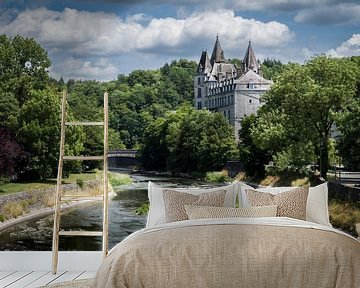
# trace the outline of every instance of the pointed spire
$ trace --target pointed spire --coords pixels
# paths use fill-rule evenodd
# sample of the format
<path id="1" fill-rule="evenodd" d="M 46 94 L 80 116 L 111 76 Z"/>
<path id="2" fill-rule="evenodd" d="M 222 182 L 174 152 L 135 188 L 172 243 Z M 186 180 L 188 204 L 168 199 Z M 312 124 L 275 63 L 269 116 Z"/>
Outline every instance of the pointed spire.
<path id="1" fill-rule="evenodd" d="M 253 70 L 256 73 L 258 73 L 259 68 L 251 43 L 250 39 L 249 42 L 247 50 L 245 54 L 245 56 L 242 63 L 242 72 L 245 73 L 249 70 Z"/>
<path id="2" fill-rule="evenodd" d="M 210 61 L 210 62 L 213 67 L 214 63 L 225 63 L 226 61 L 225 56 L 224 58 L 224 53 L 221 46 L 217 34 L 216 40 L 212 54 Z"/>
<path id="3" fill-rule="evenodd" d="M 198 66 L 197 71 L 199 73 L 210 73 L 212 68 L 212 66 L 211 64 L 206 50 L 204 51 L 202 51 L 202 52 Z"/>

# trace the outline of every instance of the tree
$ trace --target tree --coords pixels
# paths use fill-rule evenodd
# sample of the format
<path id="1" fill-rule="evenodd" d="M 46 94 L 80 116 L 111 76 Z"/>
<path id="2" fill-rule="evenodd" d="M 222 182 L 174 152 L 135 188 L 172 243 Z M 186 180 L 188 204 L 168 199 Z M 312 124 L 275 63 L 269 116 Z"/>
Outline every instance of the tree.
<path id="1" fill-rule="evenodd" d="M 260 67 L 261 67 L 263 75 L 264 78 L 269 79 L 276 79 L 276 78 L 284 69 L 285 65 L 282 64 L 280 60 L 266 58 L 262 63 Z"/>
<path id="2" fill-rule="evenodd" d="M 23 38 L 22 36 L 18 35 L 13 38 L 8 37 L 4 34 L 0 36 L 0 84 L 3 91 L 13 93 L 21 106 L 26 100 L 31 90 L 40 90 L 45 88 L 49 82 L 48 69 L 50 67 L 51 63 L 46 51 L 32 38 Z"/>
<path id="3" fill-rule="evenodd" d="M 340 132 L 339 139 L 338 143 L 339 153 L 346 168 L 356 171 L 360 171 L 360 103 L 360 77 L 358 77 L 356 88 L 356 94 L 355 98 L 349 108 L 340 115 L 339 116 L 336 123 L 337 124 L 337 128 Z M 350 59 L 358 68 L 360 71 L 360 56 L 352 56 Z"/>
<path id="4" fill-rule="evenodd" d="M 289 167 L 300 168 L 307 164 L 311 164 L 311 160 L 315 154 L 319 154 L 320 173 L 322 177 L 326 178 L 328 167 L 328 143 L 330 135 L 330 130 L 338 114 L 347 109 L 354 99 L 356 88 L 356 78 L 359 72 L 356 66 L 347 59 L 332 58 L 322 55 L 312 59 L 302 66 L 294 64 L 288 66 L 280 76 L 269 92 L 264 95 L 265 105 L 259 110 L 259 121 L 251 131 L 255 143 L 260 147 L 271 151 L 275 165 L 282 169 Z"/>
<path id="5" fill-rule="evenodd" d="M 153 122 L 147 127 L 145 132 L 144 143 L 141 150 L 142 162 L 146 168 L 157 169 L 161 168 L 175 172 L 208 171 L 219 169 L 225 164 L 225 162 L 236 154 L 236 146 L 233 134 L 233 128 L 223 116 L 219 113 L 215 113 L 205 110 L 196 110 L 187 105 L 183 105 L 175 112 L 169 113 L 163 118 L 159 118 Z"/>
<path id="6" fill-rule="evenodd" d="M 28 177 L 45 179 L 56 175 L 59 152 L 60 130 L 60 96 L 54 91 L 49 89 L 47 90 L 34 90 L 30 92 L 30 98 L 21 108 L 19 114 L 19 129 L 17 132 L 17 139 L 24 147 L 29 154 L 28 162 L 25 168 L 25 173 Z M 65 147 L 67 155 L 76 155 L 83 149 L 82 142 L 83 138 L 75 126 L 73 131 L 69 131 Z"/>
<path id="7" fill-rule="evenodd" d="M 26 154 L 24 150 L 23 146 L 18 143 L 15 138 L 15 133 L 8 129 L 4 128 L 0 128 L 0 184 L 2 181 L 2 179 L 12 178 L 16 178 L 20 171 L 22 162 L 26 159 Z"/>
<path id="8" fill-rule="evenodd" d="M 257 117 L 253 113 L 243 119 L 241 123 L 241 128 L 239 132 L 239 141 L 238 145 L 240 157 L 240 161 L 244 164 L 246 172 L 249 176 L 255 176 L 262 177 L 265 173 L 265 165 L 269 164 L 271 157 L 269 151 L 264 150 L 256 146 L 251 135 L 251 129 L 256 125 Z"/>

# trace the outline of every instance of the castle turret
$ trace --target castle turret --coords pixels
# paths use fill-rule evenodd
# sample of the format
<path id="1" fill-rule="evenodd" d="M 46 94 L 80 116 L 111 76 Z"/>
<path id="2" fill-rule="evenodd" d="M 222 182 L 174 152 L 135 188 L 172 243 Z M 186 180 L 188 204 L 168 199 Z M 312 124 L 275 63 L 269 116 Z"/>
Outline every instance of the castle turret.
<path id="1" fill-rule="evenodd" d="M 210 61 L 210 62 L 213 67 L 214 63 L 225 63 L 226 61 L 225 56 L 224 58 L 224 53 L 219 41 L 218 36 L 217 36 L 216 40 L 212 54 Z"/>
<path id="2" fill-rule="evenodd" d="M 259 66 L 256 59 L 254 51 L 251 45 L 251 41 L 249 41 L 248 47 L 243 60 L 242 65 L 242 73 L 245 73 L 250 70 L 254 71 L 256 73 L 260 72 L 259 71 Z"/>

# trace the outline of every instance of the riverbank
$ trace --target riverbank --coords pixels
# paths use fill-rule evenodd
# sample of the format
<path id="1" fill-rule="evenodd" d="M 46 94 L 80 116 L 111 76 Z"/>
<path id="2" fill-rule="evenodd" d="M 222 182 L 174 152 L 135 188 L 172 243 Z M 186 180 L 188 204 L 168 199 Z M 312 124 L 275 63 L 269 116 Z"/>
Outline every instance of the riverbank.
<path id="1" fill-rule="evenodd" d="M 22 222 L 54 213 L 55 186 L 53 187 L 44 189 L 40 189 L 3 195 L 0 196 L 0 214 L 2 219 L 0 219 L 0 231 Z M 91 195 L 93 196 L 102 195 L 102 182 L 98 180 L 83 182 L 82 185 L 74 184 L 69 184 L 63 185 L 63 195 Z M 87 200 L 71 201 L 67 202 L 62 205 L 62 210 L 99 201 L 97 198 L 93 200 Z M 109 184 L 109 197 L 116 195 L 110 183 Z"/>

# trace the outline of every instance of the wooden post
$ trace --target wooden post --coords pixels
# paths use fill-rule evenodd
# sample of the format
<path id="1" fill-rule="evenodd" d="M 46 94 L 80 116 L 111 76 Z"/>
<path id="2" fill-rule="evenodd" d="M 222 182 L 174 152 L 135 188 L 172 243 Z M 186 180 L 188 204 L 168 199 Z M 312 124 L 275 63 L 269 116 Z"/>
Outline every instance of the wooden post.
<path id="1" fill-rule="evenodd" d="M 54 205 L 55 213 L 54 217 L 53 240 L 52 245 L 53 249 L 52 254 L 52 273 L 55 274 L 57 273 L 58 255 L 59 233 L 60 221 L 60 214 L 61 204 L 60 200 L 61 196 L 62 175 L 63 163 L 64 150 L 65 134 L 65 129 L 66 107 L 66 97 L 67 91 L 63 90 L 62 98 L 61 113 L 61 124 L 60 151 L 58 167 L 57 181 L 56 188 Z"/>
<path id="2" fill-rule="evenodd" d="M 103 244 L 102 242 L 103 257 L 104 259 L 107 255 L 108 251 L 108 94 L 106 91 L 104 94 L 104 145 L 103 154 L 104 158 L 103 165 L 103 174 L 104 172 L 103 179 Z"/>

